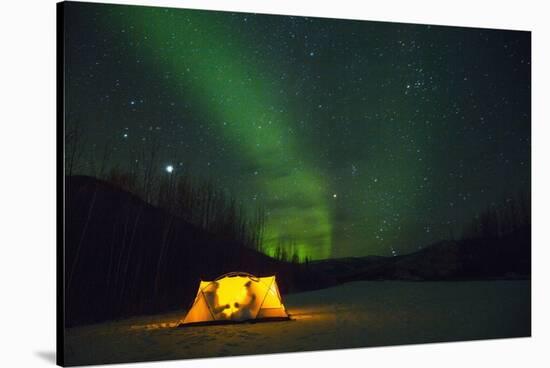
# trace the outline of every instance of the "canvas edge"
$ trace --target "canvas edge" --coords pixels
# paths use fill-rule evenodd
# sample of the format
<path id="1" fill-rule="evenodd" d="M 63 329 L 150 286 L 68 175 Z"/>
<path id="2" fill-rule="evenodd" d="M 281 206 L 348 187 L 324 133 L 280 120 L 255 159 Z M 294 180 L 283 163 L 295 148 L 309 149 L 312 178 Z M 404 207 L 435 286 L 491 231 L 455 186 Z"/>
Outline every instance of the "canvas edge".
<path id="1" fill-rule="evenodd" d="M 56 364 L 60 366 L 65 366 L 65 332 L 64 325 L 65 307 L 64 302 L 65 298 L 64 281 L 64 185 L 65 182 L 64 177 L 64 107 L 65 103 L 64 94 L 64 56 L 65 52 L 64 37 L 64 23 L 65 5 L 63 1 L 56 3 L 56 141 L 56 190 L 57 194 L 56 203 Z"/>

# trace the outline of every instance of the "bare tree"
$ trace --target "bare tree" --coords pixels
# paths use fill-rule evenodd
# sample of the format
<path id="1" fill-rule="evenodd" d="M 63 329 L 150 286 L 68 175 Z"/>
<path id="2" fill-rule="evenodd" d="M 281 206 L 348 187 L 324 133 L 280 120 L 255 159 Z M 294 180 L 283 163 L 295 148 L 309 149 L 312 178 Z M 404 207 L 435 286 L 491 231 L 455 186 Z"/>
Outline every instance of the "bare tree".
<path id="1" fill-rule="evenodd" d="M 155 182 L 154 168 L 157 167 L 158 160 L 158 156 L 161 148 L 159 140 L 156 138 L 152 138 L 147 148 L 147 151 L 143 150 L 143 155 L 144 175 L 143 180 L 144 196 L 144 200 L 150 202 L 151 198 L 152 192 Z"/>
<path id="2" fill-rule="evenodd" d="M 82 157 L 84 152 L 83 148 L 84 144 L 84 137 L 82 129 L 79 123 L 76 121 L 72 127 L 65 127 L 65 168 L 66 170 L 65 175 L 71 177 L 74 173 L 74 171 L 80 168 L 81 162 Z"/>
<path id="3" fill-rule="evenodd" d="M 107 170 L 107 166 L 110 160 L 111 154 L 112 156 L 111 144 L 112 144 L 111 140 L 106 140 L 103 147 L 102 152 L 101 158 L 98 171 L 98 177 L 100 178 L 104 178 L 106 174 Z"/>

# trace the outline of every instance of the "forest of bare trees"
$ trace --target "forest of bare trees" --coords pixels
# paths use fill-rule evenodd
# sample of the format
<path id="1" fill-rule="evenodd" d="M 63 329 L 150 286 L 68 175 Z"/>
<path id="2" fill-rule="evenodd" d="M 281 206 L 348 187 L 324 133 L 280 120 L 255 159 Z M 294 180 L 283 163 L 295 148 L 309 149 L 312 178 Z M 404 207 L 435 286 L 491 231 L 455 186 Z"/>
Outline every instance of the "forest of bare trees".
<path id="1" fill-rule="evenodd" d="M 505 198 L 501 201 L 490 206 L 483 211 L 472 220 L 465 228 L 463 234 L 463 239 L 488 238 L 501 238 L 530 228 L 531 222 L 531 201 L 529 195 L 525 192 L 520 192 L 516 195 Z"/>
<path id="2" fill-rule="evenodd" d="M 211 179 L 195 177 L 188 169 L 183 173 L 177 171 L 170 173 L 160 171 L 162 152 L 162 146 L 158 140 L 153 138 L 145 141 L 139 149 L 128 147 L 128 154 L 136 158 L 123 165 L 112 160 L 112 151 L 111 142 L 106 141 L 103 147 L 95 147 L 86 152 L 81 128 L 77 124 L 66 131 L 65 173 L 68 178 L 76 174 L 91 176 L 106 181 L 139 197 L 149 204 L 159 207 L 180 218 L 225 240 L 230 244 L 237 244 L 260 251 L 265 224 L 265 213 L 263 208 L 259 206 L 254 209 L 247 208 L 229 192 L 216 187 Z"/>

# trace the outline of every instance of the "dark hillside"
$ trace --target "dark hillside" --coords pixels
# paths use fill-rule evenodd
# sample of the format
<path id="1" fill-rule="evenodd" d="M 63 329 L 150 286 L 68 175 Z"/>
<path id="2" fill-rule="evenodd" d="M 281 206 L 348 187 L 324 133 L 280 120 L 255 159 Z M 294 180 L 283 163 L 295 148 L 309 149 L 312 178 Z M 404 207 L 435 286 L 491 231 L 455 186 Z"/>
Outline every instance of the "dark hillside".
<path id="1" fill-rule="evenodd" d="M 430 280 L 434 281 L 451 280 L 512 279 L 523 279 L 530 278 L 531 270 L 531 213 L 529 193 L 521 192 L 516 196 L 508 197 L 501 202 L 493 204 L 475 216 L 465 228 L 464 233 L 460 240 L 443 241 L 427 246 L 416 252 L 393 257 L 376 257 L 372 256 L 312 262 L 310 269 L 330 274 L 339 282 L 362 280 Z"/>
<path id="2" fill-rule="evenodd" d="M 275 260 L 235 242 L 228 242 L 223 236 L 209 233 L 161 209 L 148 204 L 136 196 L 103 181 L 84 176 L 74 176 L 67 180 L 66 230 L 65 256 L 66 326 L 96 322 L 133 315 L 153 313 L 185 307 L 193 300 L 199 279 L 212 279 L 228 271 L 242 270 L 259 275 L 276 274 L 281 290 L 306 289 L 314 286 L 321 287 L 328 282 L 316 276 L 314 280 L 304 273 L 301 266 Z"/>
<path id="3" fill-rule="evenodd" d="M 530 229 L 521 229 L 516 232 L 497 238 L 478 238 L 439 242 L 414 253 L 392 257 L 368 257 L 340 259 L 312 262 L 310 268 L 315 271 L 330 274 L 338 283 L 361 280 L 400 280 L 423 281 L 499 279 L 523 279 L 530 278 Z"/>

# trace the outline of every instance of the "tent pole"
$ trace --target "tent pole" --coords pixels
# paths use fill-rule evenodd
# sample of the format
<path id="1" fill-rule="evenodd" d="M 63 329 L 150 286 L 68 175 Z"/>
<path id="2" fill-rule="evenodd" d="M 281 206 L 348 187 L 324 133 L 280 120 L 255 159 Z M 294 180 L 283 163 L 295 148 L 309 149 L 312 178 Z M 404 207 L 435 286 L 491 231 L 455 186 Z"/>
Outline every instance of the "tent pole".
<path id="1" fill-rule="evenodd" d="M 211 309 L 207 299 L 204 294 L 203 290 L 201 290 L 201 293 L 205 301 L 205 305 L 206 304 L 211 315 L 213 320 L 216 321 L 216 318 L 215 318 L 213 313 Z"/>
<path id="2" fill-rule="evenodd" d="M 267 289 L 267 292 L 266 292 L 258 310 L 254 319 L 257 319 L 259 313 L 262 307 L 264 302 L 267 297 L 267 294 L 270 292 L 271 286 L 273 283 L 275 279 L 274 276 L 273 278 Z"/>

